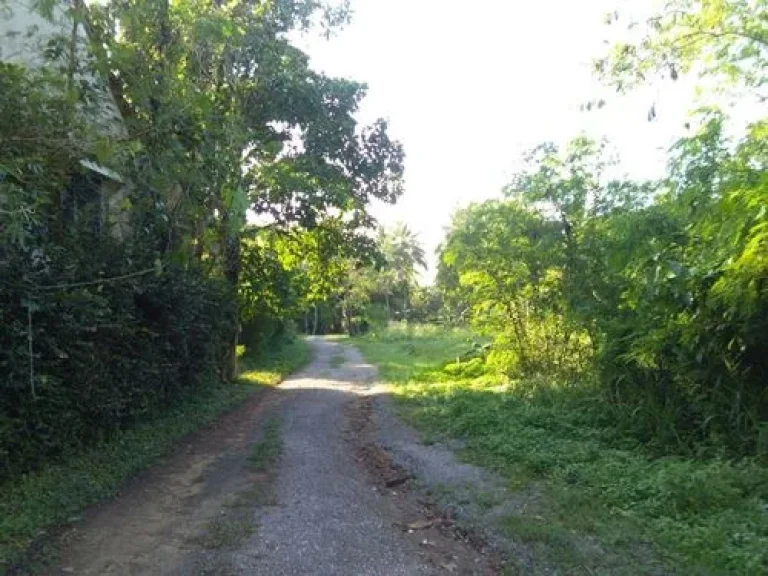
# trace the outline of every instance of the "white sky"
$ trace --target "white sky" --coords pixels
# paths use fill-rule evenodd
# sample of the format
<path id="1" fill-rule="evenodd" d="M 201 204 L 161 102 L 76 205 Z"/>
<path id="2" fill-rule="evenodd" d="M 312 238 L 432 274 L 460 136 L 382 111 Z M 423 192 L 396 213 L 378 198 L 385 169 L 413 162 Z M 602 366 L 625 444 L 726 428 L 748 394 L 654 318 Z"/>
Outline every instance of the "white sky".
<path id="1" fill-rule="evenodd" d="M 297 42 L 310 54 L 312 66 L 329 74 L 367 82 L 370 90 L 359 115 L 364 123 L 381 116 L 389 120 L 391 134 L 404 144 L 406 155 L 405 195 L 395 207 L 376 206 L 374 212 L 384 224 L 402 220 L 418 233 L 430 257 L 430 271 L 423 277 L 429 281 L 434 274 L 434 253 L 455 208 L 498 195 L 518 167 L 522 152 L 546 140 L 563 143 L 583 131 L 595 137 L 607 137 L 620 155 L 622 170 L 635 177 L 658 177 L 663 167 L 665 151 L 674 138 L 682 135 L 690 103 L 690 86 L 670 85 L 638 91 L 624 98 L 602 89 L 591 73 L 591 61 L 605 51 L 604 41 L 614 30 L 604 24 L 604 14 L 622 3 L 615 0 L 352 0 L 353 20 L 343 32 L 329 40 L 312 37 Z M 581 103 L 607 93 L 608 106 L 599 112 L 580 112 Z M 655 101 L 658 121 L 648 123 L 647 110 Z M 633 2 L 648 8 L 650 0 Z"/>

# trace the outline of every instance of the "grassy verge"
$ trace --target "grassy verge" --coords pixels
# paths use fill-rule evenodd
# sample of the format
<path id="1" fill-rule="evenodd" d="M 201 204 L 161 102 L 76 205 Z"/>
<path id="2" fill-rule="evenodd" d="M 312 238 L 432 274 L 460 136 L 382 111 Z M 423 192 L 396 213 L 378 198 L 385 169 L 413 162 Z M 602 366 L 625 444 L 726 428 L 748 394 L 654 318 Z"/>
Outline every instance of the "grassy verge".
<path id="1" fill-rule="evenodd" d="M 576 574 L 655 573 L 664 568 L 692 574 L 765 574 L 768 570 L 768 470 L 758 462 L 670 457 L 658 458 L 594 416 L 600 410 L 599 397 L 584 390 L 563 388 L 548 382 L 514 382 L 489 374 L 478 374 L 475 364 L 469 377 L 454 360 L 471 345 L 469 333 L 422 327 L 407 330 L 386 331 L 379 335 L 355 340 L 368 360 L 379 366 L 384 380 L 391 382 L 404 416 L 429 434 L 463 439 L 466 459 L 499 472 L 519 494 L 530 494 L 530 502 L 500 522 L 509 533 L 531 544 L 536 554 L 557 565 L 562 572 Z"/>
<path id="2" fill-rule="evenodd" d="M 280 456 L 282 449 L 280 425 L 278 420 L 271 419 L 263 423 L 262 438 L 253 445 L 249 460 L 250 468 L 259 474 L 259 478 L 254 478 L 251 487 L 236 496 L 233 501 L 225 506 L 219 515 L 209 522 L 204 532 L 192 540 L 193 543 L 209 550 L 235 547 L 241 544 L 257 531 L 258 525 L 253 511 L 254 507 L 266 505 L 273 502 L 272 484 L 273 478 L 272 471 Z"/>
<path id="3" fill-rule="evenodd" d="M 242 360 L 242 373 L 238 383 L 211 387 L 192 397 L 163 416 L 132 429 L 63 463 L 49 466 L 36 472 L 7 482 L 0 486 L 0 573 L 5 573 L 9 565 L 23 555 L 32 543 L 50 529 L 73 519 L 88 506 L 116 494 L 125 481 L 169 451 L 181 437 L 199 429 L 261 389 L 277 384 L 287 375 L 308 361 L 310 352 L 306 341 L 298 339 L 292 343 L 256 357 L 244 356 Z"/>

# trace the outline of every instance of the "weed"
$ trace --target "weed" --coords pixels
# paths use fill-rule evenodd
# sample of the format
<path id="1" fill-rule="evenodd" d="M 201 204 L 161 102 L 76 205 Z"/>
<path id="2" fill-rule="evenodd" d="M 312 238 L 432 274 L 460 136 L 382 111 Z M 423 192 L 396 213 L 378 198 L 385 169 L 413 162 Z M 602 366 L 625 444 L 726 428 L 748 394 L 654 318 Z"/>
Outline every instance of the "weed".
<path id="1" fill-rule="evenodd" d="M 461 453 L 467 460 L 491 469 L 508 479 L 510 488 L 521 491 L 536 482 L 544 487 L 543 502 L 537 513 L 543 520 L 520 517 L 507 521 L 507 528 L 520 538 L 534 540 L 556 561 L 566 565 L 583 562 L 590 566 L 610 566 L 613 574 L 628 566 L 642 574 L 644 565 L 651 571 L 662 561 L 680 572 L 697 573 L 761 574 L 768 572 L 768 470 L 755 460 L 696 459 L 679 456 L 658 457 L 600 416 L 600 403 L 587 382 L 579 388 L 541 379 L 513 382 L 488 370 L 478 375 L 478 361 L 467 370 L 456 367 L 456 360 L 473 337 L 465 331 L 415 327 L 394 330 L 355 341 L 369 361 L 379 366 L 382 377 L 390 383 L 404 417 L 429 434 L 461 439 L 465 448 Z M 565 536 L 575 532 L 598 540 L 605 549 L 601 559 L 576 557 Z M 623 563 L 610 560 L 611 554 L 627 556 Z"/>
<path id="2" fill-rule="evenodd" d="M 254 445 L 252 452 L 249 458 L 250 463 L 253 469 L 258 472 L 267 472 L 277 460 L 280 454 L 282 446 L 281 441 L 279 423 L 275 420 L 267 422 L 264 426 L 263 435 L 261 440 Z"/>
<path id="3" fill-rule="evenodd" d="M 194 539 L 193 542 L 207 549 L 216 549 L 233 547 L 245 540 L 255 532 L 256 526 L 255 522 L 250 514 L 242 514 L 235 518 L 228 518 L 224 516 L 215 519 L 210 522 L 203 533 Z"/>

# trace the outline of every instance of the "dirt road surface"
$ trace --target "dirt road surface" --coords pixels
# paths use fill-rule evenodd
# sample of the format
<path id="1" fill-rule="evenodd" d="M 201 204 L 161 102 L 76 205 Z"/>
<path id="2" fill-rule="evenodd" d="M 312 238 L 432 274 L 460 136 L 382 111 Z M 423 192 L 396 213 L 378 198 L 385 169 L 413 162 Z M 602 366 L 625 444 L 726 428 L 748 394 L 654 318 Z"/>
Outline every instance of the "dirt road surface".
<path id="1" fill-rule="evenodd" d="M 418 478 L 424 470 L 406 468 L 381 440 L 392 436 L 395 444 L 413 454 L 425 453 L 421 467 L 435 461 L 442 478 L 446 467 L 455 469 L 460 479 L 477 471 L 461 472 L 461 465 L 444 456 L 437 458 L 414 439 L 379 395 L 376 372 L 350 344 L 317 337 L 310 340 L 315 355 L 311 364 L 268 393 L 259 395 L 182 444 L 176 452 L 131 482 L 116 500 L 94 508 L 60 538 L 57 547 L 60 552 L 47 574 L 118 575 L 152 574 L 351 575 L 368 575 L 497 574 L 500 560 L 429 501 Z"/>

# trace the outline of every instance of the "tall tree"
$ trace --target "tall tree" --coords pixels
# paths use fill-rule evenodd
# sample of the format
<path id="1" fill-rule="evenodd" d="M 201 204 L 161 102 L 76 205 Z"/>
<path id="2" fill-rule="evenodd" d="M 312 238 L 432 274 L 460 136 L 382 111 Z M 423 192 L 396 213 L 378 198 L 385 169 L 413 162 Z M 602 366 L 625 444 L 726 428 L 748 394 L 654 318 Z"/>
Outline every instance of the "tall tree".
<path id="1" fill-rule="evenodd" d="M 379 234 L 379 247 L 386 262 L 379 275 L 381 290 L 385 293 L 388 318 L 391 318 L 391 296 L 398 293 L 402 301 L 402 311 L 406 320 L 409 306 L 409 294 L 416 282 L 417 268 L 426 268 L 425 254 L 416 234 L 411 231 L 405 223 L 399 223 L 390 229 L 382 228 Z"/>
<path id="2" fill-rule="evenodd" d="M 626 25 L 630 39 L 616 43 L 608 56 L 596 61 L 596 70 L 601 78 L 621 91 L 627 91 L 638 85 L 660 78 L 675 80 L 682 74 L 693 73 L 710 81 L 710 87 L 726 84 L 747 89 L 763 101 L 768 97 L 766 89 L 768 62 L 768 6 L 764 0 L 667 0 L 660 11 L 641 22 L 630 20 L 616 11 L 607 17 L 607 22 L 617 26 Z"/>
<path id="3" fill-rule="evenodd" d="M 191 0 L 177 1 L 112 1 L 93 8 L 91 23 L 100 52 L 99 68 L 110 77 L 132 137 L 130 177 L 150 185 L 155 197 L 134 198 L 136 202 L 150 202 L 169 222 L 170 247 L 188 254 L 191 245 L 228 279 L 234 294 L 240 278 L 240 240 L 248 209 L 280 226 L 314 228 L 331 209 L 340 213 L 351 229 L 374 224 L 366 208 L 371 197 L 392 203 L 400 195 L 403 155 L 400 145 L 389 138 L 383 120 L 361 128 L 354 117 L 366 86 L 348 80 L 329 77 L 311 70 L 307 56 L 288 41 L 290 31 L 307 26 L 316 15 L 332 15 L 327 25 L 334 25 L 345 15 L 327 11 L 323 4 L 308 0 L 280 0 L 273 2 L 236 1 L 224 4 Z M 229 372 L 234 372 L 234 335 Z"/>

